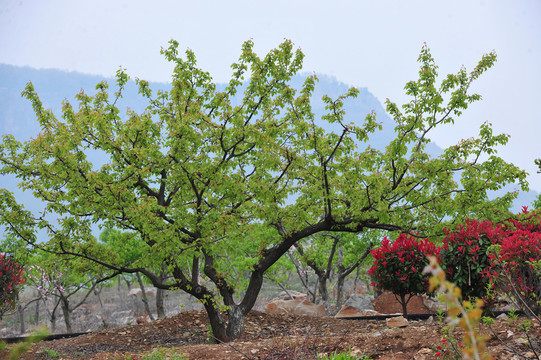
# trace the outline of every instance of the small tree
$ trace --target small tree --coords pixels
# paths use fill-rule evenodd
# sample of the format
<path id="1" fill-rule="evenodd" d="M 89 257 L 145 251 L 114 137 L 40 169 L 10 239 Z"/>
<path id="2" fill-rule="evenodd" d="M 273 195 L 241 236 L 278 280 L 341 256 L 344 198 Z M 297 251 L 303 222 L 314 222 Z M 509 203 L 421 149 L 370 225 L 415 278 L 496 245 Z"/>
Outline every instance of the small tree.
<path id="1" fill-rule="evenodd" d="M 381 232 L 373 231 L 368 231 L 358 235 L 348 233 L 334 234 L 323 234 L 311 237 L 304 242 L 295 244 L 295 249 L 298 255 L 298 260 L 307 266 L 316 277 L 316 285 L 312 288 L 306 276 L 306 270 L 299 269 L 299 262 L 292 257 L 291 261 L 297 265 L 297 272 L 307 290 L 312 296 L 312 301 L 316 301 L 318 292 L 327 314 L 331 316 L 336 314 L 343 304 L 345 280 L 351 274 L 368 259 L 376 237 Z M 331 302 L 335 305 L 333 310 Z"/>
<path id="2" fill-rule="evenodd" d="M 27 279 L 27 283 L 34 286 L 39 293 L 43 302 L 47 305 L 48 300 L 52 303 L 52 311 L 46 306 L 51 327 L 51 331 L 54 332 L 56 328 L 57 310 L 61 309 L 67 333 L 72 333 L 73 329 L 71 319 L 71 315 L 73 311 L 84 304 L 90 295 L 94 293 L 95 287 L 99 284 L 112 278 L 114 276 L 108 274 L 98 267 L 91 263 L 80 258 L 56 258 L 52 255 L 46 252 L 38 252 L 32 259 L 33 265 L 26 266 Z M 74 301 L 75 295 L 84 292 L 84 295 L 78 301 Z"/>
<path id="3" fill-rule="evenodd" d="M 23 274 L 23 268 L 3 254 L 0 254 L 0 318 L 2 317 L 3 313 L 10 310 L 15 306 L 15 302 L 17 298 L 18 290 L 19 286 L 24 283 Z"/>
<path id="4" fill-rule="evenodd" d="M 429 293 L 429 275 L 423 272 L 424 268 L 429 264 L 428 255 L 434 256 L 438 255 L 439 250 L 432 242 L 427 239 L 421 240 L 410 235 L 400 234 L 397 239 L 391 242 L 386 236 L 382 241 L 381 246 L 371 251 L 374 261 L 373 266 L 369 269 L 368 274 L 371 275 L 374 281 L 373 285 L 380 290 L 386 290 L 392 292 L 402 306 L 403 314 L 407 316 L 407 305 L 412 296 L 416 295 Z"/>

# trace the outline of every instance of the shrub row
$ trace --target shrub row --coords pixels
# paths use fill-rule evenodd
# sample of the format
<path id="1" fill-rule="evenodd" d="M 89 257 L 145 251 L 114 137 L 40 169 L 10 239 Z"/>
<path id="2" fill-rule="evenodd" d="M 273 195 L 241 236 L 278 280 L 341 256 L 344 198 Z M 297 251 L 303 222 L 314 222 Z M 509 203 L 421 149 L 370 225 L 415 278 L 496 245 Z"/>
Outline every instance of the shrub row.
<path id="1" fill-rule="evenodd" d="M 404 314 L 407 314 L 406 305 L 412 295 L 430 294 L 428 282 L 430 275 L 423 272 L 428 263 L 427 255 L 435 256 L 445 271 L 448 280 L 454 283 L 460 288 L 462 297 L 466 300 L 482 299 L 488 309 L 499 292 L 505 292 L 518 301 L 521 308 L 525 305 L 538 314 L 541 309 L 541 219 L 538 213 L 530 212 L 525 207 L 522 213 L 515 218 L 496 224 L 486 221 L 469 220 L 453 229 L 446 229 L 441 246 L 437 246 L 427 239 L 421 239 L 413 235 L 400 234 L 394 242 L 385 237 L 380 246 L 372 251 L 374 262 L 368 273 L 372 276 L 374 286 L 378 289 L 393 292 L 402 305 Z"/>

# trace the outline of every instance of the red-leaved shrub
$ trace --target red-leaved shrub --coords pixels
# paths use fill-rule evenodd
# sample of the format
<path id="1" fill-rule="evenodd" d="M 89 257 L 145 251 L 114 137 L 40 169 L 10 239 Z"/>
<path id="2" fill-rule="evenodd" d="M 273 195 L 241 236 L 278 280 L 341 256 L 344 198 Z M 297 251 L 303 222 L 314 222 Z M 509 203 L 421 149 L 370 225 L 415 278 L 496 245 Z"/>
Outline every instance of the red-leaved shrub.
<path id="1" fill-rule="evenodd" d="M 386 290 L 392 292 L 403 307 L 403 314 L 407 315 L 407 304 L 413 295 L 424 294 L 429 292 L 429 275 L 423 273 L 424 268 L 430 263 L 426 255 L 438 255 L 438 248 L 431 242 L 427 239 L 421 240 L 409 235 L 404 234 L 400 234 L 398 238 L 392 242 L 386 237 L 382 241 L 381 246 L 371 251 L 374 261 L 374 265 L 369 269 L 368 274 L 372 276 L 374 286 L 381 290 Z"/>
<path id="2" fill-rule="evenodd" d="M 19 285 L 25 283 L 22 277 L 23 273 L 23 269 L 16 263 L 2 254 L 0 254 L 0 315 L 14 307 Z"/>
<path id="3" fill-rule="evenodd" d="M 441 248 L 439 261 L 446 274 L 448 280 L 454 283 L 461 289 L 462 295 L 465 300 L 470 300 L 475 298 L 484 299 L 486 304 L 491 302 L 487 298 L 489 281 L 491 280 L 486 276 L 486 272 L 491 266 L 491 260 L 488 254 L 488 248 L 492 245 L 500 244 L 507 234 L 501 226 L 495 225 L 488 221 L 467 220 L 465 224 L 459 226 L 453 230 L 445 229 L 446 236 L 443 240 L 443 247 Z"/>
<path id="4" fill-rule="evenodd" d="M 515 219 L 511 219 L 504 224 L 507 236 L 502 241 L 496 252 L 490 254 L 491 266 L 486 275 L 498 286 L 499 290 L 507 293 L 517 300 L 521 299 L 518 305 L 522 308 L 521 300 L 533 311 L 539 315 L 541 311 L 541 217 L 535 213 L 531 213 L 525 208 Z"/>

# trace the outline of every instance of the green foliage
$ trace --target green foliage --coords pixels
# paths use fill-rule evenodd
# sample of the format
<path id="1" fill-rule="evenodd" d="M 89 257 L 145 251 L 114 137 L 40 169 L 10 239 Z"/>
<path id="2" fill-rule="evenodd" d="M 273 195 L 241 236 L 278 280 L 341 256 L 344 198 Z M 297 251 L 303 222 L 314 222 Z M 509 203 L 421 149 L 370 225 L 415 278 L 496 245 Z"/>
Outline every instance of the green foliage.
<path id="1" fill-rule="evenodd" d="M 425 152 L 431 129 L 451 123 L 480 95 L 467 93 L 471 83 L 495 63 L 495 53 L 485 55 L 470 74 L 464 68 L 437 84 L 437 67 L 426 46 L 421 50 L 419 80 L 406 83 L 406 92 L 413 100 L 401 107 L 387 100 L 387 110 L 396 122 L 395 137 L 383 151 L 366 146 L 381 128 L 372 112 L 364 119 L 347 119 L 343 104 L 355 100 L 359 90 L 353 88 L 334 99 L 324 95 L 325 113 L 317 120 L 310 104 L 318 78 L 308 76 L 300 87 L 294 88 L 290 79 L 301 70 L 304 55 L 287 40 L 261 58 L 255 54 L 253 41 L 244 42 L 239 60 L 232 65 L 232 78 L 223 91 L 218 91 L 209 73 L 198 68 L 195 54 L 188 49 L 181 57 L 176 40 L 161 52 L 174 66 L 170 91 L 152 90 L 147 81 L 136 79 L 139 92 L 148 105 L 144 112 L 121 111 L 122 95 L 130 77 L 122 69 L 117 72 L 116 92 L 109 92 L 109 84 L 100 82 L 92 96 L 83 91 L 76 95 L 77 107 L 65 100 L 61 119 L 45 108 L 30 82 L 22 94 L 31 102 L 42 132 L 25 143 L 5 134 L 0 145 L 0 172 L 17 176 L 22 187 L 44 203 L 44 211 L 33 213 L 25 209 L 9 191 L 0 189 L 0 222 L 6 226 L 8 235 L 60 255 L 81 257 L 106 267 L 114 273 L 143 273 L 154 285 L 180 289 L 199 299 L 206 307 L 215 337 L 226 342 L 239 336 L 243 318 L 254 305 L 265 274 L 295 243 L 321 233 L 358 233 L 369 229 L 403 232 L 415 230 L 426 235 L 438 235 L 445 226 L 471 216 L 501 216 L 516 194 L 507 194 L 489 203 L 486 192 L 516 181 L 525 189 L 525 172 L 495 156 L 495 148 L 507 143 L 507 135 L 494 135 L 489 124 L 482 125 L 478 137 L 460 141 L 435 158 Z M 112 246 L 97 241 L 90 231 L 95 223 L 129 233 L 111 241 Z M 37 230 L 46 229 L 48 237 L 45 246 L 37 241 Z M 162 285 L 162 271 L 174 278 Z M 219 310 L 228 311 L 228 322 Z"/>
<path id="2" fill-rule="evenodd" d="M 317 356 L 317 360 L 371 360 L 371 358 L 367 356 L 363 355 L 359 357 L 359 356 L 352 354 L 351 351 L 349 351 L 338 353 L 336 352 L 330 355 Z"/>
<path id="3" fill-rule="evenodd" d="M 166 349 L 161 347 L 157 347 L 150 353 L 143 356 L 141 360 L 163 360 L 167 359 L 172 360 L 185 360 L 186 358 L 180 352 L 176 352 L 172 349 Z"/>
<path id="4" fill-rule="evenodd" d="M 440 324 L 444 322 L 443 321 L 445 318 L 445 313 L 442 311 L 444 310 L 438 309 L 436 313 L 436 315 Z"/>
<path id="5" fill-rule="evenodd" d="M 518 312 L 517 314 L 516 309 L 512 308 L 514 309 L 509 310 L 508 314 L 509 318 L 509 323 L 510 323 L 517 320 L 518 318 Z"/>
<path id="6" fill-rule="evenodd" d="M 28 351 L 32 345 L 32 344 L 37 343 L 41 341 L 49 335 L 48 330 L 44 327 L 32 332 L 30 336 L 23 341 L 12 346 L 11 350 L 9 352 L 7 359 L 14 360 L 18 359 Z M 0 350 L 4 349 L 5 345 L 3 342 L 0 342 Z"/>
<path id="7" fill-rule="evenodd" d="M 46 355 L 48 359 L 56 359 L 60 358 L 60 354 L 56 351 L 54 349 L 50 349 L 46 347 L 43 347 L 41 350 L 42 353 Z"/>

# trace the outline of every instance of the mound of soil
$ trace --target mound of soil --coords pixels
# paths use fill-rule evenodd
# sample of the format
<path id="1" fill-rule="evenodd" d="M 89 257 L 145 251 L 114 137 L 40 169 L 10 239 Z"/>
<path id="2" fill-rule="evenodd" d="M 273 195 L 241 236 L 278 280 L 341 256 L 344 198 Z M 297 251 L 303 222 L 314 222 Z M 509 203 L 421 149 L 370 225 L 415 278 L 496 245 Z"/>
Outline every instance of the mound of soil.
<path id="1" fill-rule="evenodd" d="M 205 311 L 186 311 L 170 318 L 82 335 L 74 338 L 47 341 L 35 344 L 22 359 L 51 359 L 50 354 L 54 351 L 59 359 L 128 359 L 139 360 L 159 346 L 171 353 L 182 354 L 188 359 L 222 360 L 227 359 L 315 359 L 317 355 L 330 354 L 337 352 L 350 351 L 358 356 L 366 355 L 374 359 L 436 359 L 433 349 L 442 344 L 442 325 L 436 318 L 425 321 L 410 321 L 406 328 L 388 328 L 385 321 L 369 320 L 350 320 L 321 317 L 275 315 L 252 311 L 246 319 L 242 338 L 227 344 L 213 344 Z M 488 336 L 488 346 L 495 359 L 510 359 L 514 355 L 505 349 L 508 344 L 523 352 L 528 352 L 527 346 L 520 341 L 522 333 L 517 329 L 520 319 L 513 322 L 498 319 L 492 327 L 504 342 L 500 342 L 485 326 L 481 326 L 481 331 Z M 539 339 L 540 326 L 535 322 L 531 331 Z M 0 359 L 6 358 L 7 351 L 0 353 Z M 461 337 L 461 333 L 455 333 L 456 339 Z"/>

